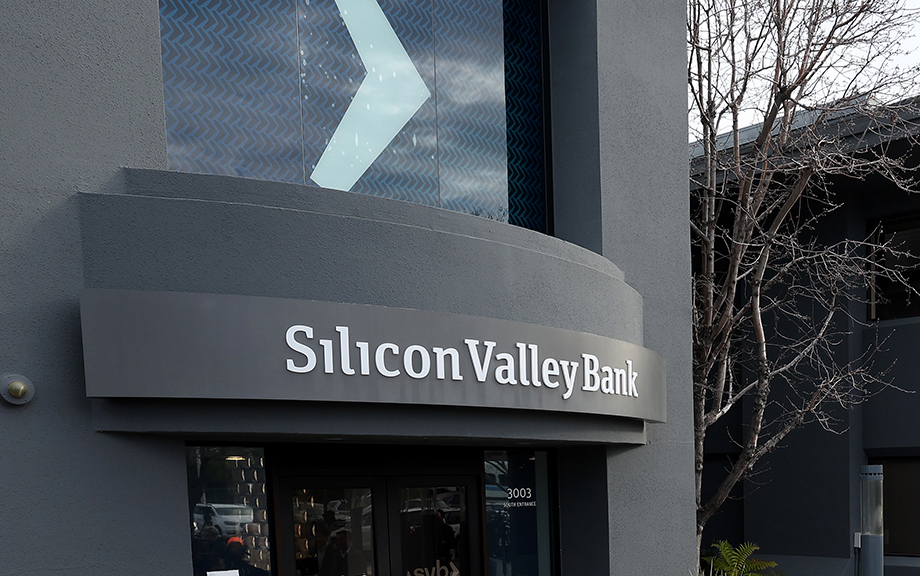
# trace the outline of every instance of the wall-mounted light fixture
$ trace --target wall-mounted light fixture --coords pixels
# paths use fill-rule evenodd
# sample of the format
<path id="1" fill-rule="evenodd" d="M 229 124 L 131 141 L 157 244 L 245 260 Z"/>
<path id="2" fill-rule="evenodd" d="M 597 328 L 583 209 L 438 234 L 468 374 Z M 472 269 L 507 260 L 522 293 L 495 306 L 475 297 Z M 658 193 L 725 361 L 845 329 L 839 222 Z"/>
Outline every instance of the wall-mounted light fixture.
<path id="1" fill-rule="evenodd" d="M 30 380 L 23 375 L 17 374 L 5 373 L 0 376 L 0 395 L 3 399 L 12 404 L 19 405 L 28 403 L 34 396 L 35 390 L 34 386 Z"/>

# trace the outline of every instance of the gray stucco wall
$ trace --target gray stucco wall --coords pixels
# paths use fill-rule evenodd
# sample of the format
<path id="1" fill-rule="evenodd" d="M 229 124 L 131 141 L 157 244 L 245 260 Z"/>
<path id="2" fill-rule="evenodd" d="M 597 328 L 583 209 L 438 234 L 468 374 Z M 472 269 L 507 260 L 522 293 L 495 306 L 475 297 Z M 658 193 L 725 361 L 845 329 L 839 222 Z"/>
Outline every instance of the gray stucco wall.
<path id="1" fill-rule="evenodd" d="M 0 21 L 0 51 L 3 61 L 0 88 L 0 212 L 3 222 L 0 238 L 0 371 L 26 374 L 38 390 L 32 403 L 19 407 L 0 404 L 0 432 L 5 446 L 0 456 L 0 485 L 5 495 L 0 528 L 0 572 L 13 575 L 51 573 L 116 575 L 137 572 L 151 574 L 188 573 L 190 549 L 187 533 L 184 448 L 182 440 L 97 434 L 92 428 L 90 406 L 83 389 L 77 293 L 83 281 L 77 192 L 100 191 L 118 174 L 120 166 L 166 167 L 157 2 L 120 1 L 85 3 L 46 1 L 11 4 Z"/>
<path id="2" fill-rule="evenodd" d="M 623 274 L 611 261 L 580 247 L 524 229 L 455 212 L 359 194 L 265 181 L 158 171 L 127 170 L 119 192 L 84 195 L 80 198 L 85 287 L 211 293 L 296 298 L 442 311 L 513 320 L 572 329 L 642 344 L 642 297 L 623 281 Z"/>
<path id="3" fill-rule="evenodd" d="M 23 373 L 37 385 L 36 399 L 22 407 L 0 404 L 0 430 L 6 447 L 0 455 L 0 481 L 6 496 L 0 528 L 0 556 L 5 574 L 188 574 L 190 569 L 184 442 L 189 416 L 168 425 L 156 406 L 93 404 L 84 396 L 77 297 L 83 286 L 295 296 L 458 311 L 596 332 L 641 343 L 667 357 L 669 378 L 668 424 L 650 426 L 610 419 L 557 420 L 537 436 L 538 420 L 524 418 L 522 436 L 508 438 L 499 425 L 484 431 L 478 441 L 596 442 L 598 447 L 562 453 L 562 503 L 564 574 L 685 574 L 693 562 L 688 259 L 683 68 L 684 6 L 679 2 L 551 2 L 555 184 L 558 237 L 597 252 L 609 261 L 562 241 L 469 217 L 377 199 L 361 199 L 362 209 L 380 212 L 377 219 L 321 209 L 342 200 L 331 192 L 290 188 L 276 197 L 274 187 L 243 180 L 221 180 L 227 198 L 176 198 L 169 184 L 189 177 L 158 172 L 167 169 L 157 2 L 19 2 L 0 19 L 0 54 L 4 54 L 0 130 L 0 270 L 0 371 Z M 445 425 L 419 420 L 427 436 L 457 442 L 483 415 Z M 312 240 L 311 247 L 291 246 L 293 231 L 270 226 L 280 217 L 320 227 L 297 233 Z M 451 262 L 457 268 L 441 278 L 418 261 L 400 258 L 408 248 L 429 261 Z M 213 412 L 196 433 L 230 439 Z M 462 256 L 485 251 L 501 263 L 486 271 Z M 340 266 L 356 271 L 352 276 L 319 276 L 307 272 Z M 105 222 L 103 206 L 120 206 L 119 219 Z M 593 531 L 587 553 L 577 553 L 587 527 Z M 170 415 L 189 414 L 193 406 L 164 406 Z M 637 443 L 645 439 L 645 447 L 603 447 L 604 442 Z M 417 413 L 392 413 L 374 417 L 412 419 Z M 274 196 L 271 203 L 255 198 L 266 188 Z M 543 282 L 522 271 L 543 269 Z M 121 434 L 98 429 L 170 434 Z M 319 246 L 336 258 L 315 257 Z M 413 441 L 411 430 L 401 430 L 402 441 Z M 354 239 L 351 252 L 334 251 Z M 156 171 L 122 171 L 122 166 Z"/>
<path id="4" fill-rule="evenodd" d="M 690 277 L 687 226 L 664 226 L 664 222 L 684 222 L 690 199 L 682 193 L 688 180 L 685 164 L 668 160 L 686 154 L 686 111 L 666 103 L 685 97 L 685 42 L 673 32 L 685 24 L 684 4 L 670 0 L 638 1 L 598 2 L 598 87 L 600 106 L 600 173 L 602 224 L 602 254 L 620 266 L 627 282 L 643 295 L 645 346 L 664 354 L 673 368 L 668 374 L 668 425 L 647 425 L 648 444 L 640 450 L 612 448 L 608 451 L 611 538 L 609 547 L 616 574 L 673 574 L 694 571 L 695 542 L 685 536 L 694 532 L 695 511 L 683 503 L 693 500 L 693 454 L 692 450 L 690 292 L 685 279 Z M 635 518 L 642 518 L 655 527 L 655 537 L 635 537 L 625 528 L 635 524 Z M 668 543 L 668 554 L 661 554 L 660 542 Z"/>

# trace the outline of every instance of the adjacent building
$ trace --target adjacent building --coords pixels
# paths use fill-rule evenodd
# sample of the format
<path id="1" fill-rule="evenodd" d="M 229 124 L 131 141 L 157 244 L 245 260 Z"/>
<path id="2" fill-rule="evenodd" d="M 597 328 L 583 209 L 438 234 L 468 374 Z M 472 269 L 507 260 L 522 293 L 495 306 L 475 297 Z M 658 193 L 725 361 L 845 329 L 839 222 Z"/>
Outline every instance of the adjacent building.
<path id="1" fill-rule="evenodd" d="M 846 575 L 859 573 L 860 471 L 866 465 L 883 465 L 884 569 L 889 576 L 920 574 L 920 534 L 916 520 L 920 514 L 916 488 L 920 479 L 920 427 L 916 416 L 918 412 L 916 343 L 919 311 L 917 297 L 909 295 L 904 287 L 878 278 L 867 292 L 856 293 L 849 307 L 845 338 L 837 345 L 838 361 L 867 364 L 892 385 L 849 410 L 832 410 L 836 434 L 827 432 L 813 422 L 791 433 L 781 447 L 764 459 L 707 526 L 703 541 L 726 539 L 736 544 L 749 541 L 761 546 L 760 555 L 778 562 L 778 570 L 787 575 Z M 920 199 L 875 173 L 861 178 L 831 177 L 829 187 L 840 207 L 824 218 L 816 232 L 823 242 L 834 243 L 845 239 L 891 241 L 912 254 L 920 254 Z M 707 439 L 706 465 L 713 473 L 708 479 L 713 482 L 739 450 L 735 441 L 745 433 L 741 416 L 737 416 Z M 917 161 L 914 149 L 917 119 L 916 112 L 903 112 L 904 129 L 876 140 L 890 156 L 906 159 L 906 177 L 916 170 Z M 873 139 L 863 115 L 840 116 L 838 124 L 852 131 L 852 138 Z M 906 275 L 912 286 L 918 286 L 918 275 L 913 262 L 906 260 L 881 264 L 913 267 Z"/>

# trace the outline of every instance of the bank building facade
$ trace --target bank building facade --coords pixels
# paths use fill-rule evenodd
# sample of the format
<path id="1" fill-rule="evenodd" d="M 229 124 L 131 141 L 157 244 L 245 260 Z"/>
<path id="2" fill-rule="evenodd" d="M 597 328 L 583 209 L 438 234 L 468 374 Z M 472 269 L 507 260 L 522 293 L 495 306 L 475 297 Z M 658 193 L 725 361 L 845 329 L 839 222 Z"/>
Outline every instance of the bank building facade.
<path id="1" fill-rule="evenodd" d="M 0 482 L 5 497 L 0 535 L 0 573 L 334 576 L 577 576 L 609 574 L 687 574 L 695 564 L 692 441 L 684 4 L 677 2 L 478 0 L 94 0 L 82 3 L 30 2 L 10 6 L 0 24 L 2 75 L 0 298 Z"/>

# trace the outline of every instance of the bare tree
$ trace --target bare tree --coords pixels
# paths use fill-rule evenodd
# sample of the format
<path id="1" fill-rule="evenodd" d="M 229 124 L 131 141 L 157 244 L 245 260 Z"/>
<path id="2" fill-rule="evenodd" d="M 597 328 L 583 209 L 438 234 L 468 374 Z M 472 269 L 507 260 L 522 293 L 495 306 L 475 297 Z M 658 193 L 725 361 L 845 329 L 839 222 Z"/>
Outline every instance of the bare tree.
<path id="1" fill-rule="evenodd" d="M 795 428 L 812 421 L 834 430 L 833 407 L 850 408 L 884 383 L 884 370 L 874 370 L 869 357 L 853 359 L 838 347 L 848 330 L 853 302 L 864 298 L 875 276 L 907 284 L 903 269 L 884 265 L 879 253 L 898 257 L 896 246 L 872 238 L 822 243 L 816 226 L 839 205 L 829 183 L 836 178 L 880 174 L 905 190 L 915 187 L 903 156 L 892 155 L 888 144 L 914 138 L 915 101 L 904 98 L 916 95 L 916 69 L 900 70 L 891 65 L 915 19 L 899 0 L 689 0 L 688 12 L 690 119 L 697 141 L 691 148 L 692 242 L 694 253 L 694 393 L 697 517 L 697 537 L 737 484 Z M 704 502 L 701 492 L 706 432 L 731 411 L 740 410 L 744 400 L 744 437 L 738 438 L 739 452 L 715 493 Z"/>

